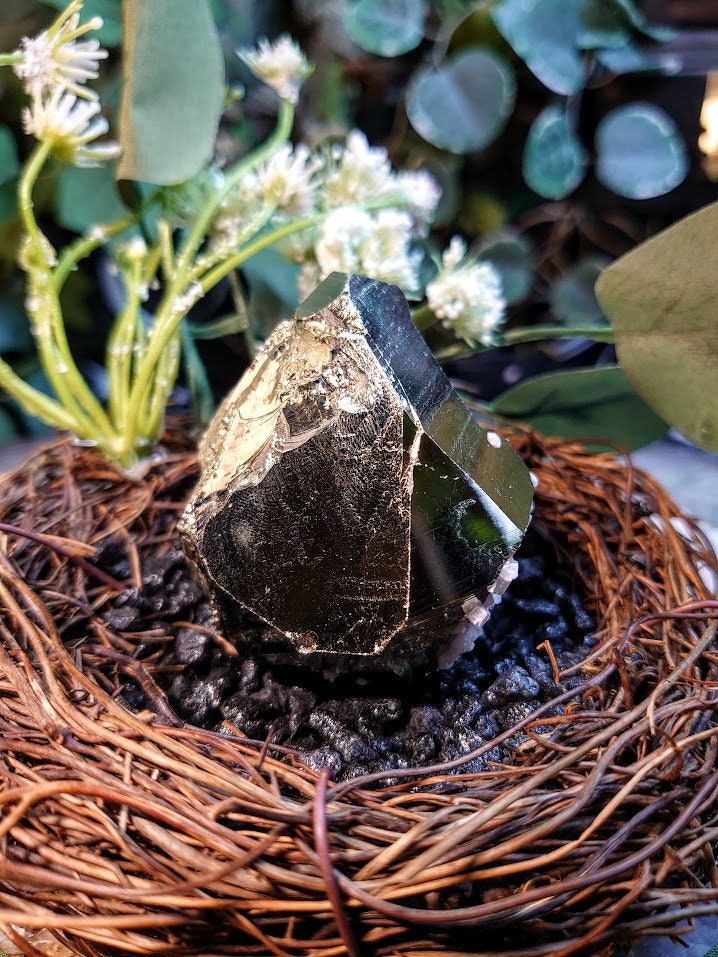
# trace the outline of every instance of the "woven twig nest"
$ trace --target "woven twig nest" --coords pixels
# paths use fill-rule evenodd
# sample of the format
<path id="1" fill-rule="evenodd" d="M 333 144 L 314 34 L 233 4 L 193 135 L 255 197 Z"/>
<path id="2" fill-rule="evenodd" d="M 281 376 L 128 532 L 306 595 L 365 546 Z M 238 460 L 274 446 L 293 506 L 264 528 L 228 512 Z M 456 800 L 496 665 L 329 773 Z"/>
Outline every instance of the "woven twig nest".
<path id="1" fill-rule="evenodd" d="M 336 785 L 302 765 L 292 751 L 162 722 L 162 715 L 129 713 L 115 698 L 128 673 L 162 700 L 150 674 L 134 657 L 139 646 L 168 635 L 113 633 L 100 613 L 117 586 L 92 565 L 96 545 L 111 535 L 127 550 L 133 581 L 139 585 L 143 558 L 174 540 L 174 523 L 196 468 L 192 452 L 176 440 L 140 482 L 121 477 L 93 451 L 62 442 L 43 449 L 2 483 L 0 490 L 0 929 L 26 955 L 50 952 L 32 941 L 35 930 L 50 930 L 73 954 L 284 955 L 299 957 L 498 954 L 527 955 L 612 952 L 613 942 L 673 929 L 686 917 L 718 909 L 718 874 L 710 845 L 718 836 L 715 799 L 718 794 L 718 657 L 713 649 L 717 604 L 707 583 L 717 570 L 715 557 L 695 523 L 685 521 L 654 480 L 610 457 L 589 455 L 578 446 L 525 435 L 518 450 L 539 478 L 534 523 L 575 565 L 597 624 L 598 643 L 573 675 L 575 686 L 500 737 L 514 752 L 512 763 L 463 774 L 459 763 L 396 773 L 389 784 L 377 774 Z M 85 628 L 87 641 L 66 648 L 62 639 L 70 621 Z"/>

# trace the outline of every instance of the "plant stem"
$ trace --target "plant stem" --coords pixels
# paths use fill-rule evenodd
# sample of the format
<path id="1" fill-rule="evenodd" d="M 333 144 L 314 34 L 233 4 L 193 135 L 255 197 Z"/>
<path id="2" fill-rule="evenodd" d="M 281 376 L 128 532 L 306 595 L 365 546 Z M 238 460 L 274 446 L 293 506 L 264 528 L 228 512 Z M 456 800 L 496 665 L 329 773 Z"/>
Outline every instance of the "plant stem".
<path id="1" fill-rule="evenodd" d="M 613 331 L 609 326 L 591 327 L 568 327 L 548 325 L 538 326 L 524 327 L 505 331 L 501 337 L 498 346 L 508 346 L 524 343 L 569 338 L 589 339 L 597 342 L 614 343 Z M 464 342 L 457 342 L 435 351 L 435 358 L 442 362 L 452 359 L 468 357 L 477 353 L 485 351 L 485 348 L 477 349 Z"/>
<path id="2" fill-rule="evenodd" d="M 183 245 L 178 262 L 178 273 L 185 272 L 201 244 L 214 217 L 222 202 L 244 174 L 253 169 L 270 156 L 287 140 L 291 132 L 294 116 L 294 107 L 287 100 L 281 100 L 277 123 L 274 131 L 258 149 L 241 160 L 227 173 L 222 187 L 197 217 Z"/>
<path id="3" fill-rule="evenodd" d="M 122 270 L 126 296 L 125 306 L 115 321 L 109 339 L 107 349 L 106 367 L 109 377 L 109 411 L 115 427 L 120 427 L 126 416 L 130 390 L 133 350 L 139 318 L 138 314 L 140 302 L 139 291 L 143 267 L 142 261 L 135 260 Z"/>
<path id="4" fill-rule="evenodd" d="M 34 149 L 25 165 L 18 186 L 18 201 L 19 211 L 26 231 L 31 239 L 41 245 L 44 237 L 39 228 L 34 216 L 33 207 L 32 192 L 42 169 L 48 158 L 51 150 L 50 143 L 40 142 Z"/>
<path id="5" fill-rule="evenodd" d="M 85 258 L 106 242 L 107 239 L 119 234 L 134 224 L 136 217 L 130 217 L 107 225 L 99 226 L 97 235 L 80 237 L 67 247 L 59 258 L 57 266 L 54 271 L 54 281 L 55 289 L 59 293 L 67 278 L 79 261 Z"/>
<path id="6" fill-rule="evenodd" d="M 14 51 L 16 52 L 5 54 L 0 54 L 0 67 L 5 66 L 12 66 L 23 62 L 23 54 L 19 51 Z"/>
<path id="7" fill-rule="evenodd" d="M 67 339 L 60 305 L 53 277 L 53 263 L 54 253 L 50 244 L 40 229 L 34 216 L 32 192 L 51 150 L 50 144 L 41 141 L 34 149 L 24 169 L 18 185 L 18 202 L 20 214 L 27 233 L 27 245 L 24 255 L 30 294 L 28 298 L 36 300 L 37 306 L 31 315 L 33 336 L 37 344 L 42 366 L 61 403 L 74 418 L 76 431 L 81 437 L 94 438 L 112 433 L 112 426 L 105 412 L 87 385 L 75 363 Z"/>
<path id="8" fill-rule="evenodd" d="M 597 342 L 613 343 L 614 339 L 613 331 L 611 327 L 607 325 L 596 327 L 569 327 L 550 325 L 539 325 L 531 327 L 524 327 L 508 330 L 502 334 L 500 345 L 505 346 L 544 340 L 569 338 L 590 339 Z"/>
<path id="9" fill-rule="evenodd" d="M 320 223 L 332 210 L 328 210 L 317 214 L 288 222 L 258 237 L 252 242 L 245 246 L 232 256 L 210 269 L 200 281 L 204 294 L 227 275 L 243 263 L 259 252 L 288 237 Z"/>
<path id="10" fill-rule="evenodd" d="M 20 404 L 28 414 L 40 418 L 48 424 L 56 428 L 77 432 L 77 423 L 72 413 L 55 400 L 31 386 L 15 373 L 9 364 L 0 358 L 0 386 Z"/>

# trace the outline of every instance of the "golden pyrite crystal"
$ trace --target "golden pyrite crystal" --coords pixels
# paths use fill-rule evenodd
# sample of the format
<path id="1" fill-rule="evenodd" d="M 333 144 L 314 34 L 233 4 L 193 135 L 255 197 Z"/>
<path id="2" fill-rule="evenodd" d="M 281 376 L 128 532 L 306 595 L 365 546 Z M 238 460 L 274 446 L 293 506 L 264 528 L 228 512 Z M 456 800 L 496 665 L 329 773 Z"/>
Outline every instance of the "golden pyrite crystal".
<path id="1" fill-rule="evenodd" d="M 481 428 L 462 402 L 412 322 L 406 300 L 398 288 L 362 277 L 333 274 L 301 305 L 293 320 L 279 325 L 243 377 L 224 400 L 200 445 L 201 476 L 180 523 L 183 545 L 209 588 L 226 633 L 231 639 L 240 609 L 248 609 L 275 629 L 279 645 L 304 653 L 380 656 L 386 652 L 420 658 L 430 644 L 433 660 L 444 660 L 455 637 L 456 623 L 466 619 L 480 625 L 493 598 L 512 578 L 512 557 L 528 524 L 532 494 L 530 474 L 507 442 Z"/>

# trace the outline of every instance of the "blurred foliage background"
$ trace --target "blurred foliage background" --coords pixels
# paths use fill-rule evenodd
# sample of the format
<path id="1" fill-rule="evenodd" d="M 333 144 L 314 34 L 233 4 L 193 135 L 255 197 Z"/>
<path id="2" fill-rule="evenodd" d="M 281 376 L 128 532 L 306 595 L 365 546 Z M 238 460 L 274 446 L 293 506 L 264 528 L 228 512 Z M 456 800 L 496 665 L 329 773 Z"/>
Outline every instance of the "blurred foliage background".
<path id="1" fill-rule="evenodd" d="M 606 322 L 592 287 L 606 264 L 682 214 L 718 195 L 703 169 L 697 143 L 704 77 L 694 78 L 687 90 L 670 83 L 680 70 L 674 31 L 650 19 L 636 0 L 210 0 L 225 60 L 228 89 L 216 150 L 218 162 L 231 162 L 272 128 L 277 110 L 273 93 L 253 80 L 234 50 L 286 31 L 296 38 L 316 67 L 299 103 L 294 139 L 315 147 L 360 127 L 372 143 L 385 144 L 396 167 L 428 167 L 444 189 L 434 237 L 442 244 L 458 232 L 500 270 L 510 308 L 508 326 L 563 324 L 571 329 L 594 328 Z M 665 430 L 616 371 L 613 348 L 588 338 L 510 346 L 468 357 L 434 331 L 433 347 L 451 361 L 448 369 L 481 401 L 512 390 L 496 407 L 562 434 L 585 434 L 589 396 L 594 434 L 614 434 L 616 420 L 628 423 L 620 439 L 635 447 Z M 29 148 L 19 120 L 23 99 L 19 83 L 8 69 L 0 74 L 0 350 L 35 386 L 41 383 L 24 314 L 22 283 L 15 264 L 18 233 L 14 194 L 19 164 Z M 43 178 L 38 194 L 39 213 L 51 239 L 58 242 L 138 205 L 153 186 L 127 181 L 115 184 L 112 170 L 57 166 Z M 100 395 L 104 388 L 99 356 L 121 294 L 100 253 L 70 279 L 63 293 L 71 341 L 83 371 Z M 296 306 L 296 265 L 269 251 L 247 263 L 239 280 L 251 338 L 259 339 Z M 99 38 L 112 54 L 97 87 L 112 124 L 121 101 L 122 0 L 85 0 L 85 15 L 105 18 Z M 0 16 L 0 50 L 13 50 L 21 37 L 44 27 L 66 0 L 3 0 Z M 233 335 L 218 342 L 200 337 L 200 351 L 217 395 L 235 381 L 248 360 L 247 337 Z M 228 281 L 197 306 L 191 317 L 196 328 L 237 309 Z M 0 404 L 0 442 L 41 428 L 7 399 Z M 182 204 L 188 187 L 178 184 L 163 189 L 163 202 Z M 524 379 L 556 370 L 566 372 L 562 380 Z"/>

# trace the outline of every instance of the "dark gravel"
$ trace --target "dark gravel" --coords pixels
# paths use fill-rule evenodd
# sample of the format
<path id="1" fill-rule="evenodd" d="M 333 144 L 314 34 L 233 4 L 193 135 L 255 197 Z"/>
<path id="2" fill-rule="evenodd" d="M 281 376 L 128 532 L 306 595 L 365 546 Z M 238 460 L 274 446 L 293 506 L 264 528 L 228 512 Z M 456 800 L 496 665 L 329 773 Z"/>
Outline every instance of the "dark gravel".
<path id="1" fill-rule="evenodd" d="M 172 709 L 185 721 L 212 730 L 237 729 L 249 738 L 291 746 L 314 768 L 329 764 L 337 780 L 376 770 L 421 766 L 453 759 L 477 748 L 559 693 L 545 652 L 535 649 L 548 638 L 559 661 L 580 659 L 591 644 L 592 621 L 567 570 L 535 532 L 529 532 L 518 554 L 519 576 L 493 613 L 473 652 L 462 656 L 450 669 L 402 680 L 395 674 L 350 673 L 330 681 L 323 673 L 257 657 L 231 656 L 211 636 L 191 628 L 174 628 L 175 639 L 158 661 L 156 644 L 138 644 L 136 658 L 154 657 L 147 667 L 166 693 Z M 134 633 L 182 621 L 211 626 L 211 607 L 192 576 L 178 547 L 145 561 L 143 590 L 125 593 L 104 616 L 116 631 Z M 122 574 L 121 557 L 108 544 L 98 559 L 110 573 Z M 129 680 L 124 692 L 127 705 L 136 709 L 149 706 L 147 697 Z M 265 626 L 247 614 L 245 637 L 256 634 L 258 645 Z M 505 760 L 510 757 L 509 750 L 494 748 L 482 760 Z M 476 769 L 478 761 L 463 769 Z"/>

